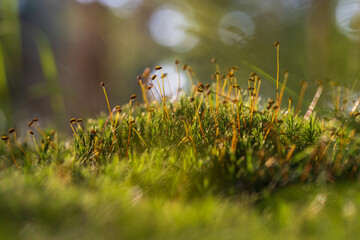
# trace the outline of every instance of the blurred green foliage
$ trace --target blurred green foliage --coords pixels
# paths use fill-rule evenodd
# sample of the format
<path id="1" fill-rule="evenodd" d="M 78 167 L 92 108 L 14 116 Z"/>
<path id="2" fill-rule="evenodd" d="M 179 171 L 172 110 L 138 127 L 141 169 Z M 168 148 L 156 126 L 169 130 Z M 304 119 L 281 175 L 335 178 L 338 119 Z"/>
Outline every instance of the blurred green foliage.
<path id="1" fill-rule="evenodd" d="M 12 106 L 11 102 L 9 85 L 8 81 L 11 79 L 15 79 L 16 73 L 15 73 L 18 66 L 21 66 L 22 62 L 21 54 L 20 31 L 20 24 L 18 14 L 18 5 L 17 1 L 5 0 L 0 2 L 0 17 L 1 15 L 0 24 L 0 94 L 0 130 L 3 131 L 7 127 L 12 124 Z"/>

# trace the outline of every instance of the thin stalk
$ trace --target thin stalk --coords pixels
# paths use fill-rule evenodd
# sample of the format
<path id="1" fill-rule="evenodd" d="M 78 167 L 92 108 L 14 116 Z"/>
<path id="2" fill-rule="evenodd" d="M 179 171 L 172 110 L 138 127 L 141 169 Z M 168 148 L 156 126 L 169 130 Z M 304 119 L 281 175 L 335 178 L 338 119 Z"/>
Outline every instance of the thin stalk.
<path id="1" fill-rule="evenodd" d="M 15 143 L 18 147 L 25 155 L 30 162 L 32 163 L 33 161 L 32 160 L 20 145 L 17 140 L 16 135 L 16 131 L 14 131 L 14 136 L 13 134 L 14 138 L 14 141 Z"/>
<path id="2" fill-rule="evenodd" d="M 7 141 L 7 145 L 11 154 L 13 161 L 18 169 L 20 172 L 21 170 L 16 160 L 15 159 L 13 152 L 13 150 L 10 143 L 9 138 Z"/>
<path id="3" fill-rule="evenodd" d="M 255 101 L 255 107 L 256 105 L 259 94 L 259 92 L 261 84 L 261 79 L 259 79 L 258 81 L 257 92 L 256 90 L 256 94 L 255 98 L 256 96 Z"/>
<path id="4" fill-rule="evenodd" d="M 166 96 L 165 92 L 164 79 L 163 71 L 161 68 L 161 75 L 163 90 L 163 96 L 165 102 L 165 96 Z"/>
<path id="5" fill-rule="evenodd" d="M 295 115 L 297 115 L 300 110 L 302 103 L 304 97 L 305 91 L 308 85 L 307 82 L 304 81 L 301 83 L 302 87 L 300 92 L 299 101 L 295 111 Z"/>
<path id="6" fill-rule="evenodd" d="M 37 130 L 42 136 L 42 137 L 46 139 L 46 142 L 47 140 L 49 144 L 55 149 L 56 149 L 56 148 L 53 142 L 48 138 L 47 137 L 43 131 L 35 124 L 34 125 Z"/>
<path id="7" fill-rule="evenodd" d="M 250 115 L 251 113 L 250 120 L 250 129 L 252 126 L 253 114 L 255 106 L 254 107 L 255 102 L 254 98 L 255 100 L 254 92 L 256 95 L 256 91 L 257 83 L 258 79 L 257 76 L 255 76 L 254 89 L 252 93 L 251 94 L 251 111 Z"/>
<path id="8" fill-rule="evenodd" d="M 309 106 L 308 110 L 305 115 L 304 118 L 306 120 L 308 120 L 314 109 L 318 101 L 318 100 L 320 97 L 323 90 L 323 86 L 324 85 L 320 84 L 310 106 Z"/>
<path id="9" fill-rule="evenodd" d="M 189 126 L 189 129 L 187 126 L 185 121 L 183 120 L 181 121 L 183 121 L 186 133 L 186 137 L 191 140 L 193 146 L 195 157 L 196 159 L 196 146 L 194 141 L 189 132 L 189 130 L 191 126 Z"/>
<path id="10" fill-rule="evenodd" d="M 156 103 L 158 110 L 160 109 L 159 103 L 158 102 L 152 89 L 151 87 L 150 91 L 151 89 L 152 96 L 154 100 Z"/>
<path id="11" fill-rule="evenodd" d="M 276 117 L 274 118 L 277 118 L 277 116 L 279 109 L 279 79 L 280 63 L 279 57 L 280 51 L 279 53 L 280 49 L 280 45 L 279 42 L 276 42 L 274 46 L 277 48 L 277 73 L 276 86 L 277 102 L 277 106 L 278 106 L 276 110 L 276 115 L 275 115 Z"/>
<path id="12" fill-rule="evenodd" d="M 237 137 L 235 124 L 232 125 L 233 129 L 233 134 L 231 144 L 231 152 L 234 153 L 236 152 L 237 144 L 237 140 L 238 142 Z"/>
<path id="13" fill-rule="evenodd" d="M 355 112 L 357 108 L 360 103 L 360 99 L 358 99 L 353 106 L 351 111 L 350 114 L 351 115 L 353 115 Z"/>
<path id="14" fill-rule="evenodd" d="M 225 78 L 224 83 L 222 87 L 221 94 L 224 95 L 224 93 L 227 83 L 227 78 Z"/>
<path id="15" fill-rule="evenodd" d="M 240 89 L 238 93 L 239 95 L 241 110 L 242 117 L 243 119 L 244 127 L 246 130 L 246 125 L 243 109 L 243 101 Z"/>
<path id="16" fill-rule="evenodd" d="M 120 115 L 118 111 L 117 111 L 114 125 L 113 130 L 113 137 L 111 146 L 109 151 L 110 153 L 112 149 L 115 142 L 116 136 L 116 129 L 118 121 Z"/>
<path id="17" fill-rule="evenodd" d="M 292 98 L 290 97 L 288 101 L 288 109 L 286 113 L 285 112 L 284 116 L 288 116 L 287 115 L 290 111 L 291 110 Z"/>
<path id="18" fill-rule="evenodd" d="M 174 97 L 171 87 L 170 81 L 168 76 L 166 76 L 167 82 L 168 82 L 168 86 L 171 97 L 172 99 Z"/>
<path id="19" fill-rule="evenodd" d="M 144 101 L 146 105 L 149 115 L 148 114 L 149 118 L 151 117 L 150 112 L 150 108 L 147 98 L 144 85 L 143 85 L 141 80 L 139 80 L 140 88 L 141 86 L 142 96 Z M 115 126 L 114 127 L 115 129 Z"/>
<path id="20" fill-rule="evenodd" d="M 40 155 L 40 152 L 38 148 L 34 134 L 30 134 L 32 135 L 32 137 L 34 144 L 35 148 Z"/>
<path id="21" fill-rule="evenodd" d="M 140 139 L 148 149 L 148 146 L 145 141 L 141 136 L 139 132 L 133 127 L 123 119 L 121 120 L 125 121 L 126 124 L 129 124 L 129 128 L 130 126 L 132 130 L 137 134 Z"/>
<path id="22" fill-rule="evenodd" d="M 78 135 L 72 125 L 72 123 L 70 123 L 70 126 L 75 136 L 78 140 L 80 143 L 80 139 Z"/>
<path id="23" fill-rule="evenodd" d="M 104 83 L 102 81 L 101 85 L 106 99 L 108 109 L 111 122 L 111 125 L 113 125 L 113 118 L 111 109 L 108 98 L 105 87 Z"/>
<path id="24" fill-rule="evenodd" d="M 129 126 L 128 141 L 127 145 L 126 156 L 128 158 L 129 149 L 130 145 L 131 131 L 131 110 L 132 102 L 130 99 L 129 105 L 130 103 L 129 112 L 129 118 L 128 122 Z"/>
<path id="25" fill-rule="evenodd" d="M 210 92 L 209 97 L 210 110 L 210 114 L 214 113 L 213 112 L 213 110 L 212 101 L 211 94 Z"/>
<path id="26" fill-rule="evenodd" d="M 280 109 L 282 102 L 283 97 L 285 88 L 287 83 L 288 76 L 289 76 L 288 72 L 285 72 L 284 79 L 281 89 L 279 100 L 279 109 Z"/>
<path id="27" fill-rule="evenodd" d="M 236 90 L 236 94 L 238 95 L 237 98 L 238 96 L 238 101 L 236 105 L 237 118 L 237 122 L 239 131 L 239 137 L 241 137 L 241 128 L 240 117 L 240 113 L 239 109 L 240 101 L 239 96 Z"/>
<path id="28" fill-rule="evenodd" d="M 219 96 L 218 97 L 219 93 L 220 84 L 219 79 L 219 72 L 217 72 L 216 75 L 217 80 L 216 93 L 216 111 L 218 114 L 219 110 L 219 98 L 218 100 Z"/>
<path id="29" fill-rule="evenodd" d="M 197 108 L 196 109 L 195 115 L 192 121 L 193 122 L 194 122 L 196 117 L 197 117 L 199 125 L 200 130 L 202 134 L 202 136 L 206 145 L 207 145 L 206 137 L 205 136 L 202 126 L 201 119 L 198 113 L 199 110 L 201 106 L 203 99 L 203 95 L 201 95 L 201 99 L 199 104 Z"/>
<path id="30" fill-rule="evenodd" d="M 174 62 L 176 63 L 176 68 L 178 75 L 178 86 L 177 90 L 176 101 L 178 101 L 179 94 L 180 88 L 180 81 L 181 83 L 180 78 L 180 71 L 178 65 L 179 61 Z"/>

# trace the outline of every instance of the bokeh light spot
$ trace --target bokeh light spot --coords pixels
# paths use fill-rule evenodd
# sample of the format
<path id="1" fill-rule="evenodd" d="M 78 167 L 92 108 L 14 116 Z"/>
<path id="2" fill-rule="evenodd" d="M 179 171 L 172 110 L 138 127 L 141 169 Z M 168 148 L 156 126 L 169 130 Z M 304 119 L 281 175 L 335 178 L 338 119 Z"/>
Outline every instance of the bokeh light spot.
<path id="1" fill-rule="evenodd" d="M 94 2 L 98 2 L 105 6 L 106 6 L 110 9 L 113 14 L 117 16 L 122 18 L 126 18 L 132 15 L 135 11 L 143 2 L 143 0 L 75 0 L 78 2 L 84 4 L 86 4 Z"/>
<path id="2" fill-rule="evenodd" d="M 104 4 L 111 8 L 112 13 L 117 16 L 121 18 L 125 18 L 130 17 L 143 2 L 143 0 L 101 0 Z"/>
<path id="3" fill-rule="evenodd" d="M 341 32 L 349 38 L 355 40 L 360 40 L 360 0 L 340 0 L 336 8 L 336 12 L 335 15 L 337 24 Z"/>
<path id="4" fill-rule="evenodd" d="M 231 12 L 222 17 L 219 25 L 218 32 L 221 40 L 225 43 L 229 45 L 233 45 L 237 44 L 242 47 L 247 44 L 248 40 L 252 39 L 255 32 L 255 25 L 251 17 L 245 13 L 240 11 L 234 11 L 236 12 Z"/>
<path id="5" fill-rule="evenodd" d="M 86 4 L 91 3 L 97 1 L 95 0 L 75 0 L 78 2 L 82 4 Z"/>
<path id="6" fill-rule="evenodd" d="M 180 52 L 185 52 L 190 50 L 196 46 L 198 42 L 198 38 L 191 36 L 188 32 L 190 25 L 185 16 L 180 12 L 172 8 L 168 7 L 161 7 L 154 12 L 151 17 L 149 22 L 149 26 L 150 32 L 154 41 L 163 46 L 170 47 L 174 50 Z"/>

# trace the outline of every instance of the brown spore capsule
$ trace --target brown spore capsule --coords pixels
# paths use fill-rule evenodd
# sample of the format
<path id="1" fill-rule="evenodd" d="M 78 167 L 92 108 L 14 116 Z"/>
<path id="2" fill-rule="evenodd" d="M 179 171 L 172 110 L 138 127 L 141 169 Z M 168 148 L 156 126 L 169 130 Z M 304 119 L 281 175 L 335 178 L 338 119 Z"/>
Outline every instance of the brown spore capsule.
<path id="1" fill-rule="evenodd" d="M 2 136 L 1 139 L 4 141 L 8 141 L 10 139 L 6 136 Z"/>

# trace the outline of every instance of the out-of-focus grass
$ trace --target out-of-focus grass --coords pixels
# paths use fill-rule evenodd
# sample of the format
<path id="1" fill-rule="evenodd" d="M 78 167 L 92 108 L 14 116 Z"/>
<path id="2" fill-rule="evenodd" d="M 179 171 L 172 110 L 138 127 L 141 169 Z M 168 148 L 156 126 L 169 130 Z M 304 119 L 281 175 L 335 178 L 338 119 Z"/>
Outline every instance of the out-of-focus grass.
<path id="1" fill-rule="evenodd" d="M 0 94 L 0 114 L 7 119 L 2 119 L 2 123 L 0 125 L 0 130 L 4 130 L 12 124 L 12 107 L 10 95 L 9 80 L 9 76 L 17 72 L 17 67 L 22 65 L 21 49 L 21 45 L 20 22 L 18 16 L 18 1 L 6 0 L 0 1 L 0 12 L 1 16 L 0 23 Z M 7 68 L 10 73 L 8 76 L 7 72 Z M 12 56 L 8 57 L 5 56 Z"/>
<path id="2" fill-rule="evenodd" d="M 6 121 L 4 122 L 0 126 L 0 130 L 4 130 L 5 129 L 7 124 L 4 123 L 11 122 L 12 122 L 11 104 L 9 90 L 7 81 L 4 55 L 2 43 L 0 41 L 0 109 L 4 112 L 0 112 L 6 116 L 7 116 L 7 119 L 2 119 L 2 121 Z"/>
<path id="3" fill-rule="evenodd" d="M 111 164 L 105 169 L 83 169 L 77 173 L 72 172 L 71 162 L 68 166 L 53 165 L 20 174 L 13 171 L 3 171 L 0 176 L 0 234 L 5 239 L 175 239 L 351 239 L 359 234 L 360 186 L 356 183 L 343 183 L 332 186 L 316 185 L 293 186 L 271 195 L 256 203 L 251 197 L 237 197 L 229 198 L 207 194 L 192 199 L 170 198 L 162 194 L 146 193 L 133 178 L 133 172 L 124 170 L 130 164 L 122 163 Z M 77 174 L 82 176 L 81 183 L 73 180 Z M 145 163 L 145 167 L 152 167 Z"/>
<path id="4" fill-rule="evenodd" d="M 59 82 L 57 68 L 55 60 L 52 49 L 48 40 L 45 34 L 39 29 L 33 28 L 33 33 L 34 37 L 33 38 L 38 50 L 39 56 L 40 61 L 47 87 L 48 91 L 48 95 L 50 99 L 50 105 L 53 112 L 54 118 L 55 120 L 60 121 L 63 117 L 65 113 L 64 100 L 63 100 L 61 88 Z M 57 121 L 57 125 L 60 126 L 61 124 Z"/>

